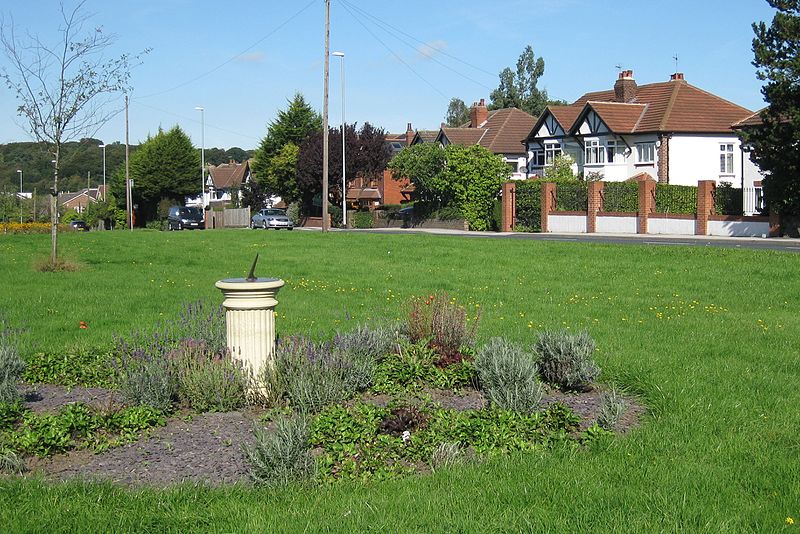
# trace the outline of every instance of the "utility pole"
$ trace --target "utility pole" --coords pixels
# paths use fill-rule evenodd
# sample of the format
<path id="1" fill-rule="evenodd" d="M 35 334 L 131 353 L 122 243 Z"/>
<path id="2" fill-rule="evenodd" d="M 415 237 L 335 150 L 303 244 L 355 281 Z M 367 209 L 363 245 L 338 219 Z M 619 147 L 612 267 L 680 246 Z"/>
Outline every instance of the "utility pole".
<path id="1" fill-rule="evenodd" d="M 126 94 L 125 99 L 125 175 L 126 197 L 126 204 L 127 218 L 130 230 L 133 231 L 132 214 L 132 194 L 130 186 L 129 163 L 129 115 L 128 111 L 129 105 L 129 98 Z"/>
<path id="2" fill-rule="evenodd" d="M 329 229 L 328 206 L 328 176 L 329 154 L 328 102 L 329 92 L 329 75 L 330 37 L 330 0 L 325 0 L 326 9 L 325 22 L 325 44 L 324 67 L 323 115 L 323 152 L 322 175 L 322 231 L 326 233 Z"/>

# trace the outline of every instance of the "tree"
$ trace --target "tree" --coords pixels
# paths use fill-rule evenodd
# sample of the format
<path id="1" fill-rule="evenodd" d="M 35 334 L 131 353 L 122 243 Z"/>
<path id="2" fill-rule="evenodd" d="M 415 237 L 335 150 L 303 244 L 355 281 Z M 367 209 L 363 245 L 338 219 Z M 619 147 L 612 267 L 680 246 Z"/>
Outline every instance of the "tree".
<path id="1" fill-rule="evenodd" d="M 528 45 L 521 54 L 517 62 L 515 71 L 508 67 L 499 73 L 500 80 L 499 85 L 490 95 L 491 102 L 488 109 L 497 109 L 515 107 L 535 116 L 539 116 L 549 103 L 546 90 L 537 88 L 538 79 L 544 74 L 545 64 L 543 58 L 535 56 L 532 46 Z"/>
<path id="2" fill-rule="evenodd" d="M 279 194 L 266 188 L 266 177 L 271 171 L 271 160 L 286 144 L 292 143 L 298 147 L 313 132 L 322 131 L 322 121 L 320 115 L 308 104 L 300 93 L 296 93 L 286 110 L 279 111 L 277 118 L 268 125 L 268 131 L 255 152 L 251 166 L 252 171 L 256 179 L 261 181 L 267 194 Z"/>
<path id="3" fill-rule="evenodd" d="M 385 131 L 366 122 L 358 132 L 354 124 L 345 126 L 346 182 L 351 183 L 356 177 L 374 178 L 385 169 L 391 155 L 390 151 L 385 142 Z M 322 131 L 310 134 L 300 146 L 297 167 L 297 179 L 298 189 L 306 209 L 310 208 L 314 197 L 322 192 Z M 341 150 L 330 150 L 328 171 L 329 183 L 333 184 L 332 190 L 341 198 L 342 157 Z M 342 147 L 342 134 L 340 128 L 329 130 L 329 147 Z"/>
<path id="4" fill-rule="evenodd" d="M 435 144 L 422 144 L 410 147 L 398 154 L 389 164 L 395 179 L 406 177 L 414 184 L 418 202 L 436 207 L 455 206 L 473 230 L 486 230 L 490 226 L 494 201 L 499 193 L 503 182 L 510 177 L 511 170 L 501 157 L 478 145 L 466 147 L 452 144 L 445 147 Z"/>
<path id="5" fill-rule="evenodd" d="M 445 119 L 446 125 L 450 127 L 458 127 L 470 122 L 470 112 L 463 100 L 455 97 L 450 100 L 450 101 Z"/>
<path id="6" fill-rule="evenodd" d="M 62 145 L 67 140 L 90 136 L 113 116 L 113 112 L 106 110 L 112 94 L 129 91 L 130 63 L 137 58 L 127 54 L 108 60 L 106 50 L 114 41 L 113 36 L 105 34 L 101 28 L 86 28 L 90 17 L 83 13 L 84 0 L 71 11 L 60 5 L 62 22 L 59 29 L 60 39 L 52 46 L 35 36 L 31 36 L 24 42 L 18 38 L 13 24 L 8 27 L 4 24 L 0 30 L 0 40 L 11 65 L 11 72 L 3 68 L 0 75 L 19 102 L 18 114 L 26 119 L 30 133 L 39 141 L 47 143 L 55 165 L 51 203 L 51 264 L 57 264 L 58 211 L 57 197 Z"/>
<path id="7" fill-rule="evenodd" d="M 745 142 L 752 147 L 752 158 L 766 175 L 763 181 L 765 199 L 769 209 L 784 215 L 800 216 L 800 56 L 797 49 L 800 44 L 800 0 L 768 0 L 769 4 L 777 10 L 769 27 L 763 22 L 752 24 L 755 35 L 753 46 L 758 79 L 765 81 L 762 93 L 769 106 L 760 114 L 764 125 L 745 130 L 743 134 Z"/>
<path id="8" fill-rule="evenodd" d="M 167 198 L 182 204 L 185 196 L 198 195 L 200 191 L 198 186 L 200 161 L 199 155 L 188 136 L 176 125 L 167 132 L 161 130 L 154 136 L 148 138 L 131 158 L 130 165 L 130 176 L 134 183 L 133 195 L 135 203 L 139 204 L 139 220 L 142 224 L 157 217 L 157 206 L 160 199 Z"/>
<path id="9" fill-rule="evenodd" d="M 288 204 L 290 202 L 299 198 L 300 193 L 297 180 L 297 165 L 299 153 L 299 147 L 292 142 L 288 142 L 269 160 L 268 173 L 259 180 L 259 184 L 269 197 L 273 195 L 278 196 Z"/>

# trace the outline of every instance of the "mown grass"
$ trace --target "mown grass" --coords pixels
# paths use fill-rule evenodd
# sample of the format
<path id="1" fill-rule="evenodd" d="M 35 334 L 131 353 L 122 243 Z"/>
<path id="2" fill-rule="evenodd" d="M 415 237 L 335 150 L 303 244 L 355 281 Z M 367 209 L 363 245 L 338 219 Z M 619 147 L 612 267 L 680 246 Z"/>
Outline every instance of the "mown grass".
<path id="1" fill-rule="evenodd" d="M 159 317 L 176 315 L 187 300 L 222 300 L 213 284 L 218 278 L 244 275 L 256 252 L 260 252 L 259 275 L 282 277 L 288 284 L 279 294 L 279 334 L 306 333 L 321 337 L 376 317 L 399 318 L 407 297 L 444 289 L 481 314 L 480 339 L 497 335 L 532 343 L 537 328 L 588 328 L 598 345 L 603 378 L 640 395 L 650 410 L 641 427 L 605 446 L 586 451 L 514 456 L 451 472 L 374 484 L 276 490 L 190 487 L 136 490 L 84 483 L 50 484 L 34 478 L 0 480 L 0 523 L 11 531 L 137 530 L 162 532 L 196 530 L 243 531 L 383 531 L 692 532 L 763 532 L 797 528 L 785 523 L 788 516 L 800 521 L 799 357 L 800 256 L 769 251 L 625 246 L 418 236 L 220 231 L 191 233 L 119 232 L 63 236 L 64 255 L 85 266 L 76 273 L 36 273 L 30 265 L 48 250 L 47 236 L 0 236 L 0 312 L 22 331 L 23 352 L 58 351 L 79 344 L 91 347 L 109 344 L 114 335 L 151 327 Z"/>

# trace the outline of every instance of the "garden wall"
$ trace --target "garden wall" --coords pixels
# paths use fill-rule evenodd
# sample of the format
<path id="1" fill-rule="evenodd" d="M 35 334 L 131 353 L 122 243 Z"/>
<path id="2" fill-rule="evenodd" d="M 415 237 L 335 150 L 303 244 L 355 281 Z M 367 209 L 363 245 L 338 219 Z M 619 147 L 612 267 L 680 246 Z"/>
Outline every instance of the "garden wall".
<path id="1" fill-rule="evenodd" d="M 502 231 L 532 231 L 570 233 L 611 233 L 636 234 L 702 235 L 756 237 L 780 235 L 780 222 L 777 216 L 761 217 L 743 215 L 743 190 L 729 187 L 718 187 L 713 180 L 700 180 L 697 187 L 659 184 L 652 180 L 645 179 L 637 182 L 603 182 L 555 183 L 539 181 L 509 182 L 504 184 L 502 192 Z"/>

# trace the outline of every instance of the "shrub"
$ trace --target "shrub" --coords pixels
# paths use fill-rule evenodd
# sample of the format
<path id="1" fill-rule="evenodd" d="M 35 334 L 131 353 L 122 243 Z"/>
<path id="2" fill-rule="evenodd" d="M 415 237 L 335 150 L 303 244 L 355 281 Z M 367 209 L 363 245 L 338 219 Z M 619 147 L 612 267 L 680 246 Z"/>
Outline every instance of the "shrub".
<path id="1" fill-rule="evenodd" d="M 354 330 L 342 333 L 338 332 L 334 338 L 333 345 L 340 350 L 353 354 L 360 353 L 379 359 L 390 353 L 396 352 L 400 334 L 398 325 L 380 325 L 376 326 L 364 325 L 359 325 Z"/>
<path id="2" fill-rule="evenodd" d="M 298 202 L 293 202 L 288 205 L 286 211 L 287 217 L 293 222 L 294 226 L 299 226 L 301 222 L 300 206 Z"/>
<path id="3" fill-rule="evenodd" d="M 289 337 L 279 341 L 275 353 L 275 385 L 281 394 L 285 394 L 293 404 L 302 410 L 314 412 L 331 403 L 341 401 L 358 391 L 366 389 L 374 382 L 376 362 L 375 358 L 362 352 L 343 351 L 330 344 L 317 344 L 305 338 Z M 264 372 L 273 373 L 270 368 Z"/>
<path id="4" fill-rule="evenodd" d="M 466 310 L 445 292 L 439 292 L 426 298 L 416 298 L 411 300 L 411 309 L 408 316 L 408 335 L 412 343 L 427 340 L 434 349 L 438 352 L 444 363 L 451 361 L 461 361 L 456 357 L 462 349 L 473 345 L 478 322 L 477 317 L 469 324 Z"/>
<path id="5" fill-rule="evenodd" d="M 576 177 L 573 171 L 573 166 L 575 163 L 575 159 L 571 156 L 567 154 L 560 154 L 554 158 L 552 165 L 546 167 L 544 171 L 544 177 L 545 181 L 566 181 L 575 180 Z"/>
<path id="6" fill-rule="evenodd" d="M 460 209 L 456 206 L 446 206 L 440 208 L 432 213 L 432 218 L 434 218 L 443 221 L 450 221 L 454 220 L 463 219 L 464 217 Z"/>
<path id="7" fill-rule="evenodd" d="M 438 445 L 434 450 L 431 456 L 431 466 L 434 471 L 438 469 L 446 469 L 463 465 L 476 460 L 474 449 L 462 446 L 457 442 L 445 442 Z"/>
<path id="8" fill-rule="evenodd" d="M 295 481 L 300 481 L 311 478 L 314 474 L 316 465 L 309 449 L 310 424 L 302 415 L 282 416 L 275 419 L 275 431 L 268 431 L 258 426 L 254 428 L 255 439 L 253 444 L 243 448 L 250 466 L 250 476 L 256 483 L 267 486 L 282 486 Z"/>
<path id="9" fill-rule="evenodd" d="M 148 354 L 140 349 L 128 354 L 122 354 L 117 362 L 117 381 L 120 392 L 126 404 L 148 406 L 166 412 L 171 410 L 173 400 L 177 397 L 178 389 L 178 383 L 172 363 L 164 354 Z"/>
<path id="10" fill-rule="evenodd" d="M 525 351 L 520 347 L 499 338 L 492 338 L 478 353 L 475 359 L 475 366 L 482 389 L 493 406 L 523 413 L 531 413 L 537 409 L 543 395 L 543 388 L 538 379 L 538 367 L 534 355 Z"/>
<path id="11" fill-rule="evenodd" d="M 627 403 L 623 397 L 616 389 L 613 388 L 609 391 L 604 393 L 601 397 L 601 404 L 597 424 L 602 428 L 609 431 L 613 431 L 616 427 L 627 409 Z"/>
<path id="12" fill-rule="evenodd" d="M 114 377 L 114 369 L 111 365 L 112 361 L 112 356 L 107 348 L 73 347 L 62 352 L 54 353 L 37 353 L 29 358 L 23 377 L 25 381 L 32 383 L 49 383 L 72 387 L 78 386 L 85 387 L 111 387 L 115 384 Z"/>
<path id="13" fill-rule="evenodd" d="M 201 345 L 196 346 L 188 346 L 178 354 L 175 360 L 179 397 L 194 409 L 200 412 L 213 411 L 225 412 L 237 409 L 245 404 L 248 378 L 242 368 L 230 359 L 227 354 L 221 355 L 210 353 Z"/>
<path id="14" fill-rule="evenodd" d="M 539 362 L 542 378 L 547 382 L 567 390 L 584 390 L 590 387 L 591 382 L 600 374 L 600 369 L 593 360 L 593 354 L 595 350 L 595 343 L 586 331 L 573 334 L 565 330 L 558 331 L 546 331 L 540 334 L 535 346 L 535 351 L 539 358 Z"/>
<path id="15" fill-rule="evenodd" d="M 352 223 L 354 228 L 360 229 L 364 229 L 373 228 L 374 223 L 373 216 L 372 212 L 365 212 L 359 211 L 354 214 Z"/>
<path id="16" fill-rule="evenodd" d="M 18 349 L 16 345 L 6 332 L 0 330 L 0 403 L 13 403 L 19 399 L 19 394 L 17 390 L 17 386 L 21 379 L 25 368 L 25 364 L 19 356 Z"/>
<path id="17" fill-rule="evenodd" d="M 718 215 L 741 215 L 743 212 L 743 190 L 740 188 L 735 188 L 730 182 L 721 182 L 716 188 L 714 199 L 715 203 L 715 213 Z"/>

